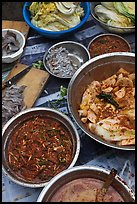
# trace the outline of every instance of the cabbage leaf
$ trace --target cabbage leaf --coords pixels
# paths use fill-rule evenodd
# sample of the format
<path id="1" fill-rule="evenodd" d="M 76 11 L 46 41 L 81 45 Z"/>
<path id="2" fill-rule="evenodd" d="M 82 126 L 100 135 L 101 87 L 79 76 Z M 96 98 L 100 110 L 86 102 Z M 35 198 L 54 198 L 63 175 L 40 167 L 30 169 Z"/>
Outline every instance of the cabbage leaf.
<path id="1" fill-rule="evenodd" d="M 31 15 L 31 23 L 37 27 L 38 27 L 45 30 L 55 31 L 66 30 L 79 24 L 81 20 L 81 18 L 84 14 L 84 10 L 80 5 L 80 4 L 77 5 L 74 11 L 71 15 L 66 15 L 58 10 L 54 2 L 32 2 L 29 8 Z"/>
<path id="2" fill-rule="evenodd" d="M 135 4 L 135 2 L 114 2 L 114 6 L 117 11 L 127 17 L 130 18 L 133 23 L 135 23 L 135 6 L 132 5 L 131 7 L 131 3 Z"/>
<path id="3" fill-rule="evenodd" d="M 115 9 L 113 2 L 101 2 L 102 5 L 108 9 L 112 10 L 116 10 Z"/>
<path id="4" fill-rule="evenodd" d="M 127 17 L 120 14 L 116 11 L 114 11 L 110 10 L 105 7 L 101 5 L 97 5 L 94 10 L 95 13 L 99 19 L 105 23 L 109 24 L 107 25 L 112 25 L 120 27 L 128 27 L 132 25 L 131 20 L 132 19 L 128 18 Z"/>

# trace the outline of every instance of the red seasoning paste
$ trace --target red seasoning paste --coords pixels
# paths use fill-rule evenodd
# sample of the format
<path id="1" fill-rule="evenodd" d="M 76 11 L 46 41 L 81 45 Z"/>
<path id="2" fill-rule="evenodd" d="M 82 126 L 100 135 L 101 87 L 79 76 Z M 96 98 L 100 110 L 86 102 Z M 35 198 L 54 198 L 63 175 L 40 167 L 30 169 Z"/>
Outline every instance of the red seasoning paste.
<path id="1" fill-rule="evenodd" d="M 130 51 L 129 47 L 127 43 L 121 39 L 115 36 L 102 36 L 96 39 L 90 44 L 89 49 L 89 50 L 91 57 L 94 57 L 102 54 L 116 52 L 128 52 Z"/>
<path id="2" fill-rule="evenodd" d="M 47 181 L 58 173 L 67 168 L 70 164 L 72 160 L 73 150 L 72 145 L 72 141 L 70 133 L 62 123 L 58 121 L 51 118 L 35 117 L 37 118 L 32 118 L 26 121 L 16 129 L 12 136 L 8 146 L 7 155 L 8 153 L 8 162 L 11 169 L 20 177 L 27 181 L 32 181 L 35 183 Z"/>

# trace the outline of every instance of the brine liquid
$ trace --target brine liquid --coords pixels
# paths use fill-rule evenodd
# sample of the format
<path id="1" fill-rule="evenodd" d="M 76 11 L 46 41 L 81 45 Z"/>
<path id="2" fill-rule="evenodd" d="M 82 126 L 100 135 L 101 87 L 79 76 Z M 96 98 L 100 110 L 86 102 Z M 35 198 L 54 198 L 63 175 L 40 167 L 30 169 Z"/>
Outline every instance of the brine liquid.
<path id="1" fill-rule="evenodd" d="M 72 181 L 62 186 L 53 196 L 50 202 L 95 202 L 97 190 L 99 190 L 102 186 L 104 182 L 97 179 L 89 178 L 81 178 Z M 104 197 L 103 203 L 104 202 L 124 202 L 123 198 L 120 195 L 114 188 L 110 186 L 108 190 L 108 191 Z"/>

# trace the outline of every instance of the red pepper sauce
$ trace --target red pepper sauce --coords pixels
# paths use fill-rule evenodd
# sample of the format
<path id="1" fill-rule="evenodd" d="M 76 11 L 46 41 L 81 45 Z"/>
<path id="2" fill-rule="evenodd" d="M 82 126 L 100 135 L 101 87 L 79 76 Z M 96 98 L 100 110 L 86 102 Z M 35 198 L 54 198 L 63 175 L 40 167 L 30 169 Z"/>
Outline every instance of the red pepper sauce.
<path id="1" fill-rule="evenodd" d="M 31 181 L 34 183 L 42 182 L 50 180 L 55 175 L 68 167 L 72 161 L 73 153 L 72 139 L 71 138 L 70 133 L 62 123 L 58 121 L 51 118 L 35 117 L 37 118 L 32 118 L 26 121 L 16 129 L 12 136 L 7 149 L 8 161 L 10 167 L 18 176 L 27 181 Z"/>
<path id="2" fill-rule="evenodd" d="M 91 44 L 89 48 L 89 50 L 91 57 L 94 57 L 102 54 L 116 52 L 129 52 L 130 50 L 127 44 L 123 40 L 118 38 L 119 37 L 111 36 L 102 36 L 98 38 L 92 43 Z"/>

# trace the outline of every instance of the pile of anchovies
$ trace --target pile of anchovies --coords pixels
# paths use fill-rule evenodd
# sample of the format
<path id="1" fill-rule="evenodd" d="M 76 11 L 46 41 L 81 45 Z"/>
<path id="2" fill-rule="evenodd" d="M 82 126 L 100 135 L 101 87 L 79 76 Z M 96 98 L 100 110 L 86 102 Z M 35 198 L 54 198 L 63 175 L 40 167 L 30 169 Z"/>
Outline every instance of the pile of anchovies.
<path id="1" fill-rule="evenodd" d="M 67 49 L 62 47 L 57 47 L 59 48 L 53 48 L 50 50 L 49 51 L 46 57 L 46 66 L 48 67 L 50 72 L 59 77 L 67 78 L 72 77 L 73 73 L 74 74 L 78 67 L 73 65 L 73 63 L 69 56 L 69 53 Z"/>
<path id="2" fill-rule="evenodd" d="M 27 107 L 24 104 L 23 96 L 23 92 L 26 86 L 22 85 L 23 86 L 12 85 L 12 86 L 7 88 L 5 92 L 2 96 L 2 128 L 10 118 L 14 116 L 19 112 L 25 109 Z"/>

